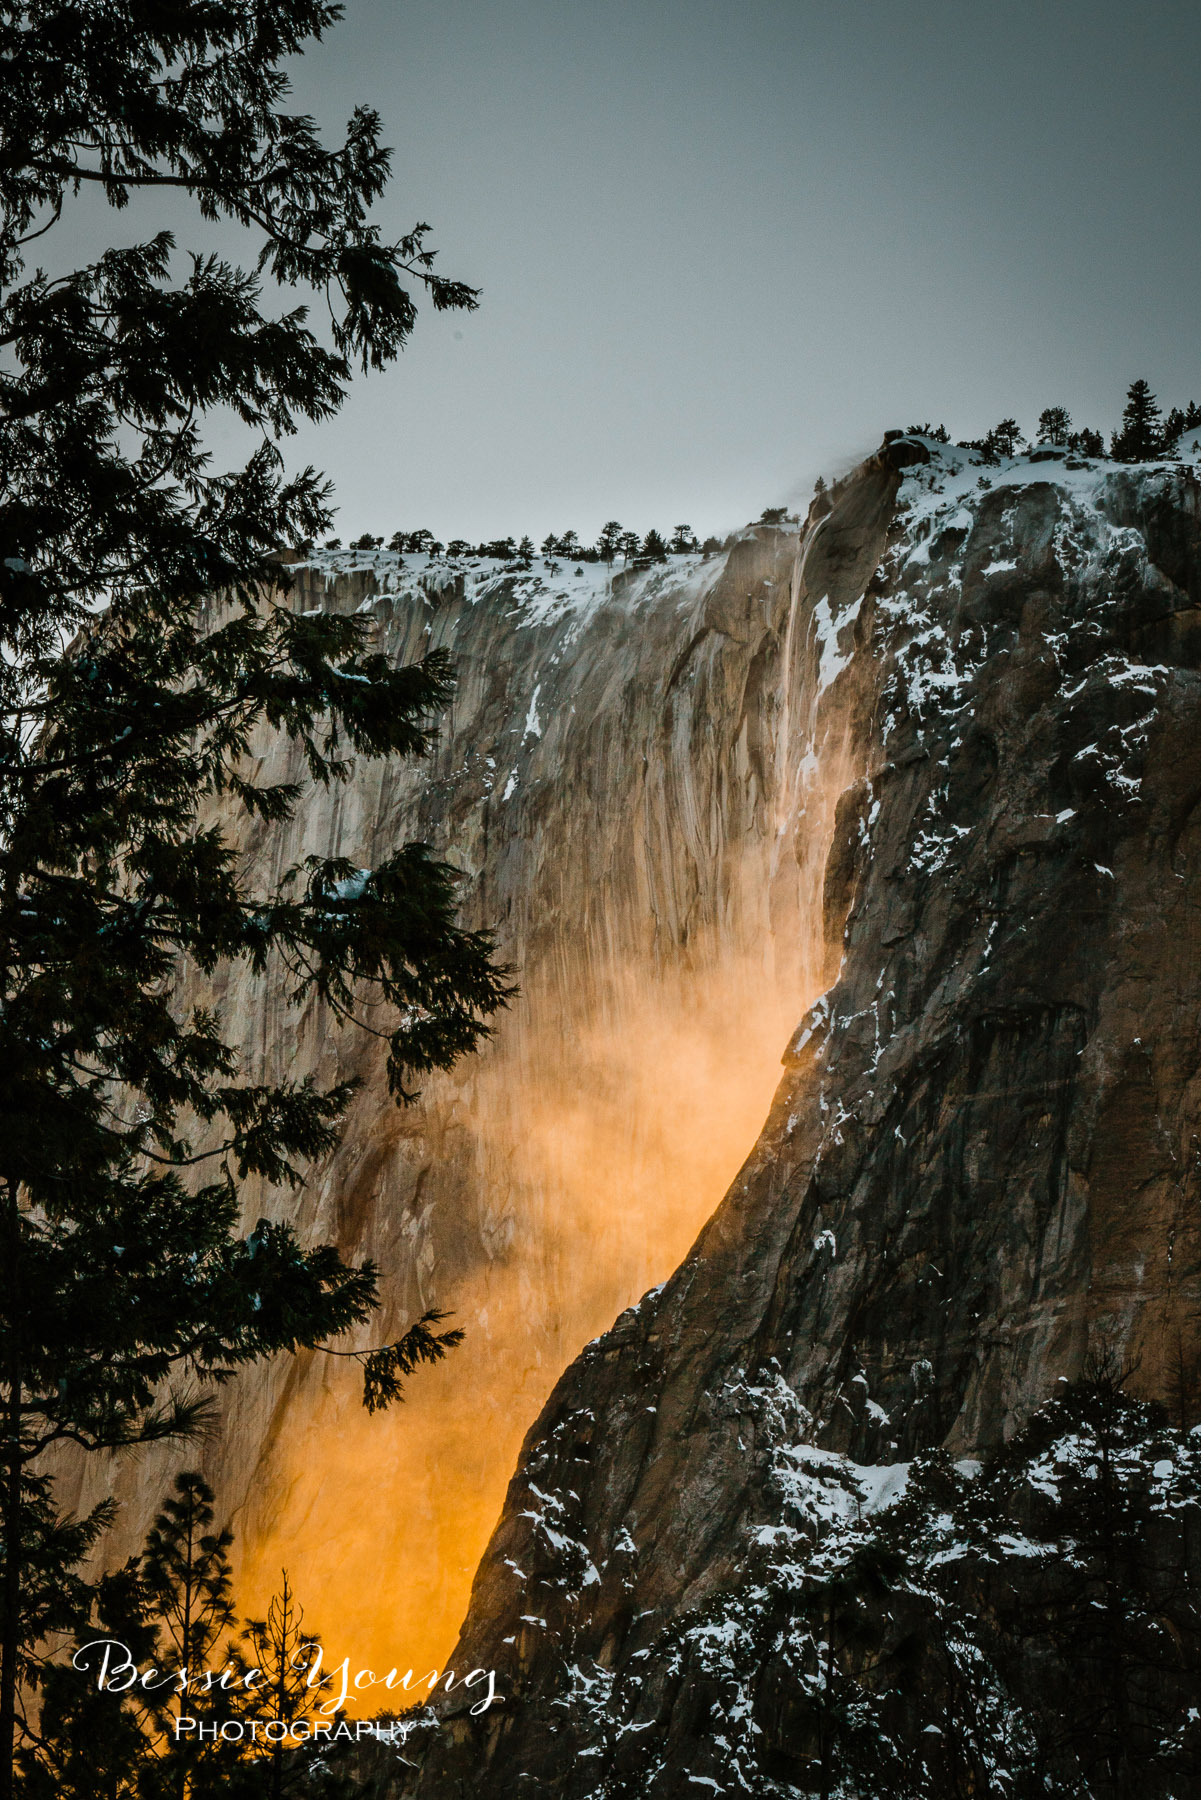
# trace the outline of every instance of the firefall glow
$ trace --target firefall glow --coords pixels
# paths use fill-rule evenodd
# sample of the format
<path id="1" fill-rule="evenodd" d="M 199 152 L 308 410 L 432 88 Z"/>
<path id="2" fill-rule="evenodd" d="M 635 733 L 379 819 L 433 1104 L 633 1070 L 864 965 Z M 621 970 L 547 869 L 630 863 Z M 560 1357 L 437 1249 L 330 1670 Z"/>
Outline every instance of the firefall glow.
<path id="1" fill-rule="evenodd" d="M 376 1668 L 446 1668 L 467 1607 L 473 1574 L 497 1519 L 526 1434 L 563 1369 L 587 1342 L 679 1264 L 753 1148 L 781 1076 L 780 1055 L 803 1012 L 837 976 L 841 931 L 823 928 L 823 882 L 839 797 L 858 772 L 849 713 L 842 703 L 820 713 L 824 669 L 804 571 L 812 533 L 794 570 L 776 697 L 775 740 L 760 838 L 748 840 L 714 874 L 709 914 L 652 953 L 644 917 L 623 933 L 619 909 L 603 891 L 589 897 L 587 928 L 524 962 L 522 997 L 487 1052 L 427 1086 L 429 1117 L 441 1120 L 431 1155 L 444 1154 L 449 1120 L 462 1181 L 463 1273 L 447 1273 L 453 1254 L 416 1261 L 421 1303 L 451 1310 L 468 1337 L 447 1361 L 412 1378 L 406 1404 L 380 1417 L 363 1413 L 353 1364 L 331 1360 L 282 1372 L 274 1393 L 286 1430 L 272 1435 L 252 1493 L 234 1515 L 242 1603 L 262 1610 L 285 1564 L 332 1657 Z M 387 1191 L 370 1201 L 373 1219 L 388 1215 Z M 303 1379 L 303 1405 L 289 1405 L 290 1384 Z M 693 817 L 690 844 L 707 835 Z"/>
<path id="2" fill-rule="evenodd" d="M 528 1432 L 557 1379 L 586 1342 L 676 1269 L 753 1149 L 781 1075 L 780 1056 L 803 1012 L 837 977 L 841 935 L 823 930 L 823 885 L 838 798 L 860 771 L 850 708 L 821 698 L 842 660 L 805 584 L 805 562 L 820 526 L 806 536 L 777 640 L 780 656 L 753 732 L 745 723 L 720 781 L 742 784 L 738 834 L 727 836 L 719 782 L 707 798 L 692 781 L 685 745 L 663 784 L 660 812 L 630 813 L 628 855 L 612 890 L 547 887 L 558 917 L 534 919 L 518 972 L 524 992 L 485 1051 L 426 1083 L 422 1106 L 402 1114 L 370 1080 L 352 1109 L 342 1150 L 314 1174 L 304 1202 L 308 1231 L 380 1266 L 382 1307 L 355 1347 L 387 1341 L 430 1305 L 448 1310 L 468 1336 L 446 1361 L 412 1377 L 403 1406 L 367 1416 L 356 1363 L 306 1353 L 284 1357 L 222 1390 L 221 1431 L 183 1454 L 183 1466 L 203 1466 L 234 1535 L 234 1584 L 240 1618 L 263 1616 L 286 1568 L 309 1630 L 322 1638 L 327 1663 L 410 1680 L 408 1692 L 449 1666 L 474 1577 Z M 81 1511 L 109 1492 L 122 1509 L 101 1556 L 111 1567 L 135 1551 L 182 1458 L 171 1442 L 124 1461 L 75 1460 L 65 1467 L 61 1499 Z M 237 1000 L 250 1024 L 245 1050 L 256 1079 L 276 1080 L 312 1070 L 322 1081 L 357 1073 L 318 1007 L 292 1016 L 275 996 Z M 368 782 L 355 809 L 318 816 L 313 843 L 287 843 L 279 854 L 332 850 L 371 832 L 378 796 Z M 289 1217 L 295 1198 L 264 1195 L 247 1184 L 245 1221 L 268 1209 Z M 260 779 L 295 778 L 284 745 L 266 743 Z M 352 1714 L 380 1711 L 367 1681 L 346 1700 Z M 192 995 L 223 1008 L 226 993 Z"/>
<path id="3" fill-rule="evenodd" d="M 363 1413 L 351 1364 L 327 1362 L 320 1400 L 274 1449 L 256 1501 L 234 1522 L 243 1551 L 238 1588 L 251 1608 L 264 1606 L 284 1564 L 294 1573 L 312 1626 L 326 1633 L 331 1653 L 378 1669 L 446 1667 L 466 1608 L 473 1574 L 497 1518 L 526 1433 L 563 1368 L 628 1305 L 678 1266 L 754 1144 L 781 1075 L 780 1054 L 803 1011 L 825 984 L 817 905 L 778 923 L 757 956 L 712 940 L 687 968 L 656 972 L 628 967 L 583 990 L 577 980 L 531 990 L 470 1083 L 470 1118 L 485 1170 L 502 1165 L 515 1202 L 495 1261 L 436 1297 L 468 1331 L 466 1342 L 445 1363 L 412 1379 L 406 1404 L 379 1418 Z M 530 1316 L 551 1312 L 550 1344 L 529 1329 Z"/>

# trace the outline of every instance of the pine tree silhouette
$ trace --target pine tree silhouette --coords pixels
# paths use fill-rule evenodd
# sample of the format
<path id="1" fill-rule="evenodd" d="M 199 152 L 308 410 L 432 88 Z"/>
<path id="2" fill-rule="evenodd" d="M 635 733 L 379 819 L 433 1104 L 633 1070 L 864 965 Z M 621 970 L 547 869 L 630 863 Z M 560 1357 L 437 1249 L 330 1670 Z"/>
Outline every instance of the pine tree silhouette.
<path id="1" fill-rule="evenodd" d="M 1130 463 L 1154 458 L 1160 454 L 1164 446 L 1160 407 L 1146 380 L 1139 378 L 1130 384 L 1120 428 L 1111 437 L 1111 453 L 1116 460 Z"/>
<path id="2" fill-rule="evenodd" d="M 1068 410 L 1060 405 L 1046 408 L 1039 416 L 1037 431 L 1037 442 L 1058 446 L 1067 445 L 1070 434 L 1072 421 Z"/>

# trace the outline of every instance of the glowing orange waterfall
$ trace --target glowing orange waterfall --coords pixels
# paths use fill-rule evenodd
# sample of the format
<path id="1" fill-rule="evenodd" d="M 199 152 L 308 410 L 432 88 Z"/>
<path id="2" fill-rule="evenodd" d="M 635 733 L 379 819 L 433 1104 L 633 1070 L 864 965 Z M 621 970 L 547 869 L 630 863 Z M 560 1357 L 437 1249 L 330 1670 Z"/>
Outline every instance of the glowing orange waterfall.
<path id="1" fill-rule="evenodd" d="M 451 1647 L 523 1437 L 562 1367 L 620 1311 L 675 1268 L 752 1147 L 779 1077 L 781 1053 L 797 1020 L 834 974 L 822 936 L 822 878 L 838 795 L 851 772 L 847 732 L 820 712 L 818 687 L 837 633 L 806 584 L 810 535 L 750 533 L 725 556 L 626 576 L 590 566 L 582 579 L 527 578 L 375 559 L 370 568 L 303 570 L 295 603 L 372 611 L 380 645 L 403 657 L 446 642 L 459 667 L 459 692 L 431 767 L 360 771 L 345 788 L 312 792 L 285 834 L 252 833 L 245 848 L 268 876 L 312 849 L 369 862 L 402 839 L 423 836 L 465 871 L 465 908 L 473 923 L 494 925 L 523 989 L 485 1054 L 430 1082 L 416 1109 L 396 1111 L 370 1049 L 236 975 L 217 997 L 253 1068 L 363 1078 L 342 1147 L 298 1197 L 250 1195 L 247 1214 L 292 1212 L 308 1236 L 379 1264 L 385 1301 L 371 1340 L 382 1341 L 428 1305 L 452 1310 L 468 1338 L 446 1363 L 413 1379 L 406 1404 L 380 1417 L 362 1412 L 354 1364 L 314 1354 L 248 1373 L 223 1393 L 221 1427 L 202 1457 L 236 1532 L 240 1600 L 261 1613 L 284 1567 L 328 1654 L 377 1671 L 440 1668 Z M 172 1472 L 198 1456 L 164 1448 L 105 1477 L 125 1503 L 112 1554 L 134 1548 Z M 263 742 L 261 772 L 286 779 L 295 758 L 285 745 Z"/>

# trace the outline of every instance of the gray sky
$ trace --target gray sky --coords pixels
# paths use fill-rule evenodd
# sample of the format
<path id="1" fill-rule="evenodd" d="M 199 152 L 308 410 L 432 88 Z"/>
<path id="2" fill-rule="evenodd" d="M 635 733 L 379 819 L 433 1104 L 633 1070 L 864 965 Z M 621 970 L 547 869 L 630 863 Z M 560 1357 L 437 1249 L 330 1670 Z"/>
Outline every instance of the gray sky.
<path id="1" fill-rule="evenodd" d="M 297 97 L 333 133 L 357 99 L 377 106 L 396 154 L 394 183 L 379 215 L 394 230 L 429 219 L 443 270 L 483 288 L 473 316 L 422 314 L 411 348 L 392 372 L 359 380 L 341 418 L 301 437 L 297 451 L 335 478 L 342 536 L 427 525 L 442 537 L 573 528 L 588 537 L 611 515 L 634 527 L 726 529 L 768 505 L 809 495 L 815 474 L 841 471 L 894 426 L 944 419 L 953 436 L 978 434 L 1010 412 L 1029 429 L 1045 404 L 1064 403 L 1080 424 L 1113 425 L 1130 378 L 1146 374 L 1165 405 L 1201 396 L 1198 342 L 1201 11 L 1195 0 L 1083 5 L 1074 0 L 741 0 L 348 0 L 345 23 L 297 65 Z"/>

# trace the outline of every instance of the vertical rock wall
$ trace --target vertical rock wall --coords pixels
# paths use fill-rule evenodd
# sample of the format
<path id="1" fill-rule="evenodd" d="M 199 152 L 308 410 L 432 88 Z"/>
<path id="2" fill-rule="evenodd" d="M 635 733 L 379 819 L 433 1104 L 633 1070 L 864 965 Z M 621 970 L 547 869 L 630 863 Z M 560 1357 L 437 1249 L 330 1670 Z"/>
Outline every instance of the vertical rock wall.
<path id="1" fill-rule="evenodd" d="M 480 1717 L 451 1702 L 428 1740 L 423 1770 L 381 1759 L 381 1791 L 438 1800 L 458 1793 L 675 1796 L 721 1790 L 728 1744 L 712 1722 L 723 1657 L 749 1694 L 771 1689 L 771 1643 L 755 1638 L 752 1586 L 771 1582 L 774 1534 L 809 1530 L 796 1457 L 805 1444 L 876 1485 L 918 1447 L 945 1443 L 957 1456 L 999 1441 L 1097 1346 L 1133 1366 L 1132 1388 L 1201 1416 L 1201 987 L 1197 895 L 1201 872 L 1201 489 L 1192 465 L 1118 469 L 1045 453 L 983 471 L 959 450 L 901 439 L 886 454 L 907 471 L 892 518 L 877 526 L 878 458 L 836 488 L 801 549 L 826 651 L 821 717 L 859 722 L 861 763 L 849 762 L 824 884 L 832 984 L 792 1038 L 785 1077 L 755 1150 L 677 1274 L 629 1310 L 568 1369 L 527 1439 L 500 1523 L 479 1571 L 456 1664 L 497 1669 L 505 1704 Z"/>
<path id="2" fill-rule="evenodd" d="M 860 754 L 855 709 L 819 707 L 840 659 L 829 610 L 859 596 L 880 555 L 898 475 L 882 461 L 799 551 L 795 531 L 751 530 L 718 558 L 674 558 L 659 568 L 505 573 L 496 564 L 344 557 L 297 569 L 291 605 L 356 611 L 372 619 L 376 646 L 407 660 L 442 645 L 454 656 L 458 692 L 430 763 L 409 768 L 359 764 L 348 783 L 308 793 L 288 829 L 246 827 L 247 866 L 267 882 L 307 853 L 340 854 L 366 866 L 406 839 L 425 838 L 462 871 L 466 920 L 493 927 L 523 989 L 484 1054 L 429 1082 L 416 1107 L 394 1108 L 374 1044 L 334 1028 L 320 1006 L 289 1007 L 280 984 L 235 973 L 215 998 L 253 1076 L 361 1076 L 343 1146 L 296 1197 L 251 1191 L 246 1213 L 294 1216 L 304 1236 L 379 1263 L 386 1305 L 361 1342 L 384 1341 L 433 1304 L 453 1310 L 469 1337 L 450 1362 L 413 1380 L 405 1407 L 372 1419 L 360 1410 L 355 1365 L 310 1355 L 247 1372 L 222 1392 L 219 1428 L 205 1445 L 72 1472 L 79 1503 L 110 1490 L 123 1502 L 111 1558 L 134 1550 L 175 1469 L 202 1464 L 237 1535 L 240 1598 L 262 1606 L 285 1563 L 312 1625 L 355 1662 L 437 1664 L 447 1655 L 525 1430 L 562 1367 L 627 1304 L 676 1266 L 753 1143 L 778 1078 L 780 1052 L 803 1009 L 830 983 L 839 950 L 821 937 L 821 886 L 836 802 Z M 257 774 L 276 781 L 304 776 L 286 744 L 264 739 Z"/>

